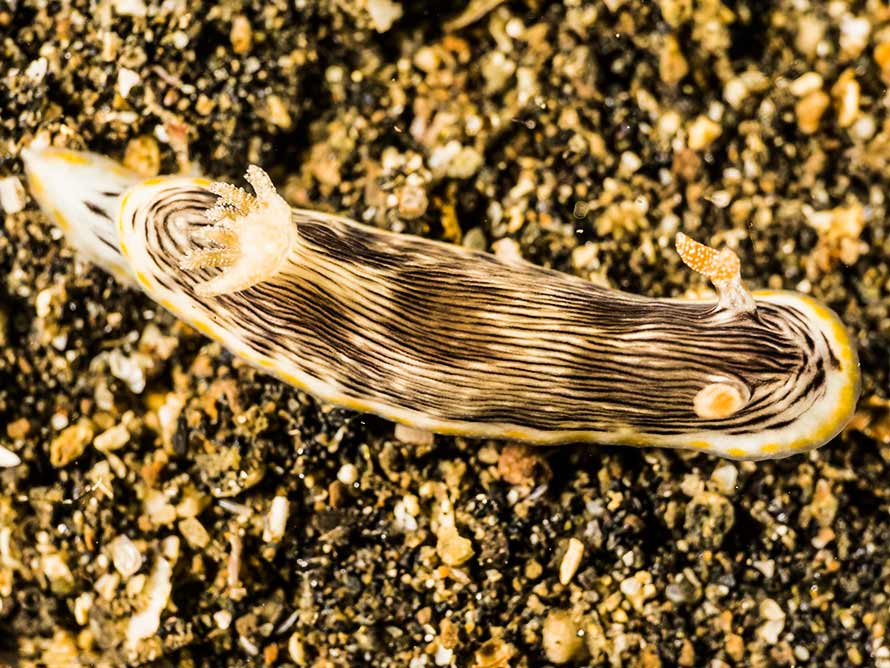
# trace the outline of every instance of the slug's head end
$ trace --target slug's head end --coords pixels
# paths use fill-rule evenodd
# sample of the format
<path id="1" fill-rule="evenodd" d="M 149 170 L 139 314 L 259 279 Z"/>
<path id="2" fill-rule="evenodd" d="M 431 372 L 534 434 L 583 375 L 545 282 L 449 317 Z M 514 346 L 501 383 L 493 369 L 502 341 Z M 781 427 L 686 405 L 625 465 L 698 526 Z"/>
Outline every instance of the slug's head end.
<path id="1" fill-rule="evenodd" d="M 754 300 L 741 281 L 741 264 L 738 255 L 726 247 L 720 251 L 695 241 L 679 231 L 675 241 L 677 251 L 683 261 L 688 267 L 710 279 L 718 292 L 720 306 L 734 313 L 755 311 Z"/>
<path id="2" fill-rule="evenodd" d="M 212 268 L 222 269 L 220 273 L 212 278 L 196 285 L 196 291 L 203 296 L 214 296 L 244 290 L 271 277 L 279 271 L 296 241 L 296 229 L 293 225 L 289 206 L 277 193 L 268 175 L 260 167 L 250 166 L 245 177 L 254 190 L 255 196 L 228 183 L 213 183 L 209 189 L 220 197 L 213 207 L 207 210 L 206 217 L 209 223 L 193 235 L 193 240 L 199 247 L 188 252 L 179 265 L 185 271 Z"/>

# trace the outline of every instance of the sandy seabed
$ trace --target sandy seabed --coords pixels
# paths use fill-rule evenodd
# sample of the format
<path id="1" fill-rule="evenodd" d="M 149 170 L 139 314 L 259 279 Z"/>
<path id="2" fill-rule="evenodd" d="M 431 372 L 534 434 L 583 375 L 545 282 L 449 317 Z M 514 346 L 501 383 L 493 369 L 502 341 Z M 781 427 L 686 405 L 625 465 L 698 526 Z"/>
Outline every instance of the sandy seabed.
<path id="1" fill-rule="evenodd" d="M 616 0 L 421 2 L 410 0 L 303 0 L 262 3 L 116 0 L 109 2 L 0 2 L 0 330 L 0 443 L 24 462 L 0 473 L 0 631 L 9 663 L 27 666 L 423 666 L 530 667 L 561 664 L 642 667 L 890 666 L 890 402 L 890 239 L 886 198 L 890 157 L 890 6 L 883 2 Z M 821 450 L 777 462 L 731 463 L 700 454 L 587 446 L 540 449 L 423 434 L 321 403 L 253 370 L 78 257 L 24 191 L 19 150 L 34 140 L 104 153 L 147 175 L 177 171 L 189 159 L 208 175 L 238 179 L 250 162 L 264 166 L 292 204 L 345 214 L 371 224 L 527 259 L 613 287 L 655 297 L 705 294 L 709 286 L 682 266 L 670 245 L 677 230 L 738 251 L 748 285 L 805 291 L 836 309 L 859 343 L 864 397 L 849 429 Z M 452 505 L 456 529 L 443 531 L 442 502 Z"/>

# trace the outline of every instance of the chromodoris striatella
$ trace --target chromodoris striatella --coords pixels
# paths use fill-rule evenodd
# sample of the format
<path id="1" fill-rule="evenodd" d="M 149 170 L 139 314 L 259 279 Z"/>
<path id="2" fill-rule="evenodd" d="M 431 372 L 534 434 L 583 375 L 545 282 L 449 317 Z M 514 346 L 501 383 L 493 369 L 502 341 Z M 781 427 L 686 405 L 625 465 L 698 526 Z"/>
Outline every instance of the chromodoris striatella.
<path id="1" fill-rule="evenodd" d="M 23 152 L 32 193 L 76 248 L 119 278 L 137 284 L 160 305 L 250 363 L 323 400 L 434 432 L 550 444 L 577 442 L 687 448 L 739 459 L 777 458 L 820 446 L 834 437 L 851 418 L 859 392 L 859 368 L 852 340 L 835 314 L 807 295 L 776 291 L 748 292 L 740 280 L 739 259 L 731 250 L 718 251 L 678 234 L 676 248 L 689 267 L 708 276 L 718 289 L 717 301 L 653 299 L 607 289 L 559 272 L 439 242 L 382 231 L 342 217 L 289 207 L 260 168 L 251 167 L 246 176 L 256 194 L 199 178 L 176 176 L 142 179 L 111 160 L 94 154 L 48 148 Z"/>

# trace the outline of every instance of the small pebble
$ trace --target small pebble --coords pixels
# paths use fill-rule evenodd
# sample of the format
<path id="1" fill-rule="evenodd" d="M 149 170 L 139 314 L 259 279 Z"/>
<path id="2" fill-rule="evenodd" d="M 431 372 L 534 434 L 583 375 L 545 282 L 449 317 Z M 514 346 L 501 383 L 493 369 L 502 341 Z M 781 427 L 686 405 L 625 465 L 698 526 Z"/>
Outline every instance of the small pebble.
<path id="1" fill-rule="evenodd" d="M 735 492 L 738 475 L 738 470 L 734 464 L 726 462 L 717 466 L 712 473 L 710 480 L 714 487 L 715 491 L 725 496 L 730 496 Z"/>
<path id="2" fill-rule="evenodd" d="M 210 543 L 210 537 L 203 525 L 196 517 L 189 517 L 182 520 L 178 523 L 178 528 L 180 533 L 188 544 L 193 548 L 198 549 L 203 549 Z"/>
<path id="3" fill-rule="evenodd" d="M 337 474 L 337 479 L 345 485 L 350 486 L 354 484 L 358 480 L 359 474 L 357 467 L 351 463 L 347 463 L 340 467 Z"/>
<path id="4" fill-rule="evenodd" d="M 722 129 L 720 125 L 709 118 L 705 116 L 699 116 L 691 125 L 688 130 L 688 144 L 689 148 L 696 151 L 705 149 L 713 143 L 722 133 Z"/>
<path id="5" fill-rule="evenodd" d="M 143 556 L 135 544 L 125 535 L 121 534 L 114 539 L 109 545 L 110 555 L 115 568 L 125 580 L 135 574 L 142 567 L 143 561 Z"/>
<path id="6" fill-rule="evenodd" d="M 16 454 L 4 447 L 0 445 L 0 468 L 7 468 L 16 466 L 20 464 L 21 460 Z"/>
<path id="7" fill-rule="evenodd" d="M 548 660 L 556 664 L 563 664 L 567 663 L 580 653 L 584 643 L 579 634 L 579 628 L 570 612 L 565 610 L 551 610 L 544 621 L 542 631 L 542 643 L 544 652 Z"/>
<path id="8" fill-rule="evenodd" d="M 821 75 L 816 72 L 811 71 L 804 74 L 797 78 L 790 84 L 789 89 L 793 95 L 800 97 L 804 97 L 814 92 L 822 89 L 824 81 Z"/>
<path id="9" fill-rule="evenodd" d="M 760 605 L 760 615 L 766 621 L 758 627 L 757 632 L 758 637 L 768 644 L 773 645 L 777 643 L 779 636 L 784 628 L 786 614 L 778 604 L 772 599 L 767 598 L 762 601 Z"/>
<path id="10" fill-rule="evenodd" d="M 860 110 L 860 85 L 855 76 L 854 70 L 848 69 L 841 76 L 832 88 L 832 95 L 835 101 L 838 125 L 843 128 L 848 128 L 856 121 Z"/>
<path id="11" fill-rule="evenodd" d="M 573 536 L 569 540 L 567 548 L 559 567 L 559 581 L 564 586 L 568 585 L 577 571 L 583 557 L 584 551 L 584 546 L 582 542 Z"/>
<path id="12" fill-rule="evenodd" d="M 5 213 L 10 214 L 18 213 L 24 209 L 26 202 L 26 195 L 24 187 L 18 177 L 13 176 L 0 178 L 0 207 Z"/>
<path id="13" fill-rule="evenodd" d="M 123 160 L 124 165 L 141 175 L 145 177 L 156 176 L 160 170 L 160 149 L 156 139 L 150 135 L 143 135 L 128 141 Z"/>
<path id="14" fill-rule="evenodd" d="M 432 432 L 400 424 L 396 424 L 394 431 L 394 438 L 398 441 L 410 445 L 421 447 L 428 447 L 433 445 L 435 436 Z"/>
<path id="15" fill-rule="evenodd" d="M 232 20 L 232 24 L 230 32 L 230 40 L 234 53 L 239 54 L 247 53 L 251 49 L 253 41 L 253 34 L 251 24 L 248 18 L 243 15 L 236 15 Z"/>
<path id="16" fill-rule="evenodd" d="M 153 636 L 159 630 L 161 619 L 161 614 L 166 606 L 172 590 L 172 567 L 166 559 L 159 557 L 146 586 L 148 590 L 144 606 L 135 614 L 129 620 L 126 631 L 127 642 L 131 647 L 140 641 Z"/>
<path id="17" fill-rule="evenodd" d="M 141 80 L 140 75 L 136 72 L 127 68 L 121 68 L 118 73 L 117 82 L 117 89 L 122 98 L 126 98 L 134 87 L 140 84 Z"/>
<path id="18" fill-rule="evenodd" d="M 799 129 L 806 134 L 813 134 L 818 131 L 823 114 L 830 104 L 830 98 L 823 90 L 815 90 L 799 100 L 795 106 L 795 112 Z"/>
<path id="19" fill-rule="evenodd" d="M 676 84 L 686 76 L 689 70 L 687 61 L 683 54 L 676 37 L 672 33 L 665 38 L 659 54 L 659 74 L 662 81 L 668 84 L 672 85 Z"/>
<path id="20" fill-rule="evenodd" d="M 130 434 L 125 424 L 122 423 L 109 428 L 94 438 L 93 444 L 99 451 L 107 453 L 120 449 L 129 442 Z"/>
<path id="21" fill-rule="evenodd" d="M 286 496 L 276 495 L 273 499 L 266 517 L 266 521 L 263 536 L 264 542 L 279 542 L 285 534 L 289 513 L 289 503 Z"/>
<path id="22" fill-rule="evenodd" d="M 456 567 L 465 564 L 474 554 L 474 552 L 471 541 L 461 536 L 454 527 L 444 527 L 439 530 L 437 538 L 436 550 L 440 558 L 445 565 Z"/>
<path id="23" fill-rule="evenodd" d="M 424 214 L 428 208 L 429 202 L 425 189 L 421 186 L 406 185 L 398 191 L 398 211 L 400 216 L 409 220 L 418 218 Z"/>
<path id="24" fill-rule="evenodd" d="M 226 610 L 219 610 L 212 615 L 215 623 L 219 629 L 225 631 L 230 627 L 233 618 L 232 613 Z"/>
<path id="25" fill-rule="evenodd" d="M 82 455 L 86 448 L 93 438 L 93 429 L 89 421 L 82 418 L 79 422 L 63 430 L 50 444 L 50 464 L 58 469 L 64 467 Z"/>
<path id="26" fill-rule="evenodd" d="M 147 15 L 147 8 L 143 0 L 113 0 L 112 5 L 116 13 L 123 16 L 143 17 Z"/>
<path id="27" fill-rule="evenodd" d="M 871 31 L 871 24 L 867 18 L 847 15 L 842 18 L 840 26 L 840 36 L 841 58 L 851 60 L 856 58 L 860 55 L 867 45 Z"/>
<path id="28" fill-rule="evenodd" d="M 401 18 L 403 11 L 402 6 L 398 3 L 391 0 L 366 0 L 367 4 L 367 10 L 370 16 L 372 25 L 375 30 L 382 33 L 388 31 L 392 26 L 394 22 Z"/>
<path id="29" fill-rule="evenodd" d="M 480 169 L 484 162 L 482 155 L 472 147 L 461 147 L 447 166 L 447 176 L 459 179 L 467 179 L 471 177 Z"/>
<path id="30" fill-rule="evenodd" d="M 62 594 L 66 594 L 74 585 L 74 577 L 68 565 L 59 553 L 55 552 L 42 556 L 40 561 L 41 567 L 43 573 L 49 581 L 53 591 Z"/>

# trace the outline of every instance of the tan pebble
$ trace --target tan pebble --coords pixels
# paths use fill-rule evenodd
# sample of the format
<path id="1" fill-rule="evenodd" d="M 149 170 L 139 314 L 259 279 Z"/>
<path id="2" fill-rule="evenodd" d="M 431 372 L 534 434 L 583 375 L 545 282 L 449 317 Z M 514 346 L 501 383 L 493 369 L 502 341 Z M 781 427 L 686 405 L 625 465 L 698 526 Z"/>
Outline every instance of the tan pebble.
<path id="1" fill-rule="evenodd" d="M 75 621 L 81 626 L 85 626 L 89 620 L 89 612 L 93 605 L 94 601 L 94 595 L 90 592 L 84 592 L 75 599 L 73 612 L 74 612 Z"/>
<path id="2" fill-rule="evenodd" d="M 124 16 L 145 17 L 147 14 L 147 7 L 143 0 L 113 0 L 112 5 L 117 14 Z"/>
<path id="3" fill-rule="evenodd" d="M 744 657 L 745 650 L 745 646 L 743 638 L 737 634 L 731 633 L 726 636 L 725 643 L 725 648 L 728 655 L 737 663 L 741 663 Z"/>
<path id="4" fill-rule="evenodd" d="M 17 213 L 23 210 L 26 202 L 26 196 L 24 187 L 18 177 L 14 176 L 11 176 L 0 179 L 0 207 L 7 214 Z"/>
<path id="5" fill-rule="evenodd" d="M 146 514 L 153 524 L 160 525 L 166 525 L 171 524 L 175 521 L 177 516 L 175 507 L 169 503 L 167 496 L 159 490 L 152 489 L 149 490 L 143 503 Z"/>
<path id="6" fill-rule="evenodd" d="M 596 621 L 591 621 L 584 627 L 585 635 L 585 642 L 590 658 L 591 662 L 596 662 L 599 658 L 607 653 L 609 642 L 600 623 Z"/>
<path id="7" fill-rule="evenodd" d="M 203 116 L 207 116 L 212 112 L 216 105 L 213 99 L 201 93 L 196 101 L 195 108 L 198 113 Z"/>
<path id="8" fill-rule="evenodd" d="M 27 418 L 21 418 L 9 423 L 6 428 L 6 432 L 8 437 L 14 440 L 22 439 L 27 435 L 30 430 L 30 423 Z"/>
<path id="9" fill-rule="evenodd" d="M 830 528 L 826 527 L 820 529 L 816 536 L 812 539 L 811 544 L 818 549 L 822 549 L 826 547 L 835 539 L 836 535 L 834 531 Z"/>
<path id="10" fill-rule="evenodd" d="M 735 109 L 739 109 L 748 97 L 750 92 L 742 77 L 734 77 L 727 82 L 723 90 L 723 98 Z"/>
<path id="11" fill-rule="evenodd" d="M 881 70 L 881 76 L 886 84 L 890 79 L 890 40 L 877 45 L 874 50 L 873 55 L 875 61 Z"/>
<path id="12" fill-rule="evenodd" d="M 124 165 L 144 177 L 156 176 L 160 170 L 160 150 L 156 139 L 148 134 L 134 138 L 128 142 L 123 160 Z"/>
<path id="13" fill-rule="evenodd" d="M 534 484 L 538 475 L 549 477 L 550 471 L 546 461 L 537 451 L 527 445 L 521 444 L 508 443 L 500 451 L 497 462 L 497 475 L 508 484 L 530 486 Z"/>
<path id="14" fill-rule="evenodd" d="M 65 594 L 74 586 L 74 577 L 68 565 L 59 553 L 52 553 L 41 556 L 41 570 L 50 583 L 51 588 L 54 593 Z"/>
<path id="15" fill-rule="evenodd" d="M 134 542 L 125 535 L 121 534 L 114 539 L 109 545 L 110 555 L 115 568 L 125 580 L 135 574 L 142 567 L 143 561 L 143 556 Z"/>
<path id="16" fill-rule="evenodd" d="M 113 572 L 104 574 L 97 579 L 94 585 L 94 589 L 102 599 L 109 602 L 113 600 L 116 594 L 117 587 L 119 586 L 121 578 L 117 572 Z"/>
<path id="17" fill-rule="evenodd" d="M 804 134 L 813 134 L 818 131 L 821 119 L 830 102 L 829 96 L 821 90 L 817 90 L 810 93 L 797 102 L 795 109 L 798 127 Z"/>
<path id="18" fill-rule="evenodd" d="M 474 553 L 471 541 L 459 535 L 457 531 L 454 527 L 447 526 L 440 529 L 437 538 L 436 550 L 443 563 L 448 566 L 459 566 L 465 563 L 472 557 Z"/>
<path id="19" fill-rule="evenodd" d="M 371 20 L 371 23 L 375 30 L 382 33 L 388 31 L 392 26 L 394 22 L 401 18 L 403 11 L 402 6 L 398 3 L 391 0 L 366 0 L 366 7 Z"/>
<path id="20" fill-rule="evenodd" d="M 779 635 L 782 631 L 785 623 L 786 615 L 777 602 L 772 599 L 767 598 L 762 601 L 759 607 L 760 614 L 762 619 L 766 620 L 757 630 L 757 636 L 767 644 L 774 644 L 778 641 Z"/>
<path id="21" fill-rule="evenodd" d="M 394 436 L 397 441 L 410 445 L 421 447 L 428 447 L 434 444 L 434 434 L 428 431 L 400 424 L 397 424 L 394 431 Z"/>
<path id="22" fill-rule="evenodd" d="M 289 502 L 286 496 L 282 495 L 276 495 L 273 499 L 268 512 L 266 516 L 263 537 L 264 542 L 277 542 L 281 540 L 285 533 L 290 510 Z M 340 478 L 339 472 L 337 477 Z"/>
<path id="23" fill-rule="evenodd" d="M 797 78 L 790 84 L 789 89 L 794 96 L 798 97 L 803 97 L 811 93 L 822 89 L 824 82 L 822 76 L 816 72 L 811 71 L 804 74 Z"/>
<path id="24" fill-rule="evenodd" d="M 298 632 L 293 632 L 288 640 L 288 654 L 292 661 L 298 666 L 306 666 L 306 659 L 304 645 Z"/>
<path id="25" fill-rule="evenodd" d="M 341 466 L 337 473 L 337 479 L 343 484 L 349 486 L 353 485 L 358 480 L 359 474 L 358 468 L 354 464 L 348 463 Z"/>
<path id="26" fill-rule="evenodd" d="M 423 215 L 427 210 L 429 202 L 425 189 L 421 186 L 406 185 L 398 191 L 398 210 L 400 217 L 407 219 L 415 219 Z"/>
<path id="27" fill-rule="evenodd" d="M 714 470 L 711 475 L 710 481 L 716 491 L 724 496 L 728 496 L 734 494 L 738 478 L 738 468 L 728 461 L 717 466 Z"/>
<path id="28" fill-rule="evenodd" d="M 871 31 L 871 23 L 867 18 L 861 17 L 855 17 L 851 15 L 845 15 L 841 20 L 839 41 L 841 50 L 841 55 L 842 59 L 849 60 L 855 59 L 860 55 L 867 45 Z"/>
<path id="29" fill-rule="evenodd" d="M 860 85 L 856 79 L 853 68 L 844 71 L 832 88 L 832 95 L 834 99 L 838 125 L 843 128 L 850 127 L 858 117 L 860 98 Z"/>
<path id="30" fill-rule="evenodd" d="M 181 549 L 181 541 L 179 537 L 175 535 L 171 535 L 164 538 L 161 543 L 161 554 L 172 563 L 175 563 L 179 557 Z"/>
<path id="31" fill-rule="evenodd" d="M 93 438 L 93 429 L 88 419 L 82 419 L 77 423 L 63 430 L 50 444 L 50 462 L 53 467 L 60 468 L 65 466 L 82 455 L 87 446 Z"/>
<path id="32" fill-rule="evenodd" d="M 230 627 L 232 620 L 232 613 L 226 610 L 219 610 L 213 614 L 214 621 L 219 629 L 226 630 Z"/>
<path id="33" fill-rule="evenodd" d="M 675 28 L 692 18 L 693 10 L 693 0 L 658 0 L 659 7 L 663 18 L 669 25 Z"/>
<path id="34" fill-rule="evenodd" d="M 678 659 L 678 664 L 683 668 L 692 668 L 695 664 L 695 652 L 693 644 L 688 639 L 684 639 L 683 642 Z"/>
<path id="35" fill-rule="evenodd" d="M 548 659 L 557 664 L 565 664 L 572 660 L 581 650 L 583 646 L 583 641 L 579 634 L 579 628 L 571 613 L 565 610 L 552 610 L 547 616 L 543 624 L 542 635 L 542 643 L 544 652 Z"/>
<path id="36" fill-rule="evenodd" d="M 441 59 L 437 50 L 427 46 L 418 49 L 414 55 L 413 62 L 416 67 L 422 71 L 429 74 L 440 67 Z"/>
<path id="37" fill-rule="evenodd" d="M 659 56 L 659 74 L 662 81 L 670 85 L 674 85 L 684 78 L 688 72 L 688 64 L 680 48 L 679 43 L 675 36 L 671 34 L 665 37 Z"/>
<path id="38" fill-rule="evenodd" d="M 446 173 L 450 178 L 467 179 L 474 175 L 480 168 L 484 161 L 483 157 L 475 148 L 469 147 L 462 147 L 451 160 L 447 166 Z"/>
<path id="39" fill-rule="evenodd" d="M 810 58 L 815 56 L 820 42 L 824 37 L 827 25 L 824 21 L 812 15 L 808 16 L 804 15 L 798 22 L 795 43 L 797 48 L 801 53 Z"/>
<path id="40" fill-rule="evenodd" d="M 126 445 L 130 438 L 130 433 L 125 425 L 122 423 L 109 428 L 94 438 L 93 444 L 98 450 L 105 453 L 117 450 Z"/>
<path id="41" fill-rule="evenodd" d="M 832 491 L 830 483 L 824 479 L 819 479 L 816 484 L 812 501 L 804 509 L 804 515 L 807 517 L 812 517 L 821 528 L 829 528 L 833 523 L 837 513 L 839 505 L 839 501 Z"/>
<path id="42" fill-rule="evenodd" d="M 502 260 L 508 262 L 519 262 L 523 260 L 519 244 L 512 238 L 507 237 L 498 240 L 492 243 L 492 249 L 497 257 Z"/>
<path id="43" fill-rule="evenodd" d="M 233 50 L 237 54 L 243 54 L 248 52 L 252 47 L 252 28 L 249 19 L 243 15 L 238 15 L 232 18 L 232 24 L 230 32 L 230 40 Z"/>
<path id="44" fill-rule="evenodd" d="M 688 144 L 689 148 L 696 151 L 705 149 L 722 134 L 722 129 L 720 125 L 705 116 L 701 115 L 695 119 L 688 129 Z"/>
<path id="45" fill-rule="evenodd" d="M 639 571 L 632 577 L 624 579 L 619 586 L 620 591 L 637 611 L 642 611 L 645 602 L 655 595 L 655 589 L 651 582 L 652 580 L 651 574 L 647 571 Z"/>
<path id="46" fill-rule="evenodd" d="M 559 581 L 564 586 L 568 585 L 577 571 L 582 560 L 584 552 L 584 546 L 582 542 L 573 536 L 569 540 L 567 548 L 559 567 Z"/>
<path id="47" fill-rule="evenodd" d="M 475 651 L 473 668 L 509 668 L 511 660 L 516 653 L 516 649 L 513 645 L 498 638 L 493 638 L 482 645 Z"/>
<path id="48" fill-rule="evenodd" d="M 639 170 L 643 164 L 641 158 L 635 153 L 631 151 L 624 151 L 621 155 L 619 163 L 618 172 L 619 176 L 626 178 L 628 178 Z"/>
<path id="49" fill-rule="evenodd" d="M 72 633 L 59 629 L 54 632 L 52 638 L 41 642 L 42 656 L 43 660 L 33 665 L 40 665 L 49 668 L 68 668 L 74 666 L 84 666 L 83 658 Z"/>
<path id="50" fill-rule="evenodd" d="M 264 113 L 264 118 L 277 127 L 284 129 L 289 129 L 292 125 L 292 120 L 285 103 L 278 95 L 272 95 L 267 98 Z"/>
<path id="51" fill-rule="evenodd" d="M 206 547 L 210 541 L 210 537 L 203 525 L 197 518 L 189 517 L 178 522 L 178 528 L 183 537 L 190 546 L 197 549 L 202 549 Z"/>
<path id="52" fill-rule="evenodd" d="M 140 76 L 136 71 L 125 68 L 121 68 L 118 73 L 117 82 L 117 90 L 121 97 L 126 98 L 134 87 L 140 84 L 141 80 Z"/>

